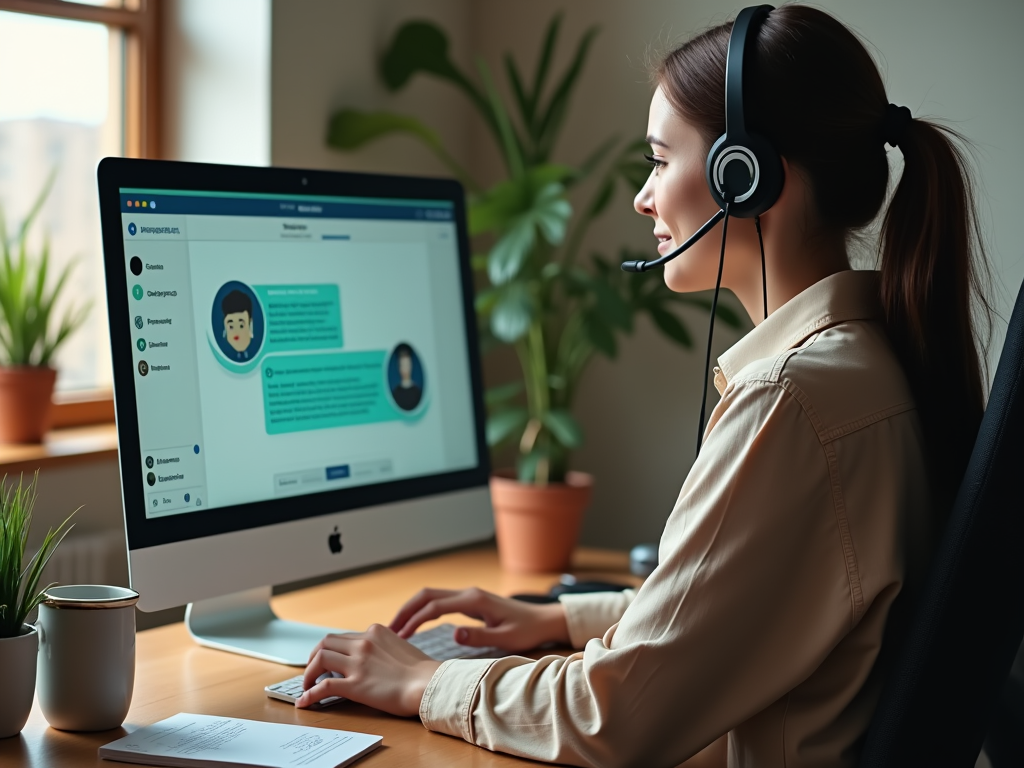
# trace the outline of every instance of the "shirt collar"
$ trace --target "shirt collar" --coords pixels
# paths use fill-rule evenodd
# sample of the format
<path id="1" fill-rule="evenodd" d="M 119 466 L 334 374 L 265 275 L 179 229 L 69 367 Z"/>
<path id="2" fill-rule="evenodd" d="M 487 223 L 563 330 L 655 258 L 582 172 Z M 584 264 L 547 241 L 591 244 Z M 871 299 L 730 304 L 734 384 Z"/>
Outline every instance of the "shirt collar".
<path id="1" fill-rule="evenodd" d="M 747 365 L 756 360 L 774 356 L 799 345 L 810 336 L 830 326 L 853 320 L 880 320 L 884 318 L 879 295 L 879 274 L 875 271 L 847 270 L 828 276 L 803 291 L 777 310 L 717 359 L 724 379 L 720 391 Z M 716 376 L 716 387 L 720 382 Z"/>

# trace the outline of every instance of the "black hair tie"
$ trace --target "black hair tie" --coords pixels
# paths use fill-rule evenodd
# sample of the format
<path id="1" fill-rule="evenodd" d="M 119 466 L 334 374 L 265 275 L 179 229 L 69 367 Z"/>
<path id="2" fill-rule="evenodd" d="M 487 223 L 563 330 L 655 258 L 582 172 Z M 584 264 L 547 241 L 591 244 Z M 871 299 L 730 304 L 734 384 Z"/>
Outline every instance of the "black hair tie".
<path id="1" fill-rule="evenodd" d="M 911 112 L 908 107 L 893 104 L 889 103 L 886 107 L 882 125 L 882 139 L 892 147 L 897 147 L 905 140 L 907 130 L 913 119 Z"/>

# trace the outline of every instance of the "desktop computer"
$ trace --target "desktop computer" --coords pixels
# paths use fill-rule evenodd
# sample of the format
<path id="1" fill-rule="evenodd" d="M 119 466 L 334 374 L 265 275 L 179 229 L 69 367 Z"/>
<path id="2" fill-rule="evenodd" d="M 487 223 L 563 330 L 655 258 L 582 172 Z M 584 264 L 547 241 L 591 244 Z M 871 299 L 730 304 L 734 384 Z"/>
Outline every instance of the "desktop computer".
<path id="1" fill-rule="evenodd" d="M 98 172 L 123 504 L 131 582 L 144 612 L 187 604 L 186 624 L 198 643 L 288 664 L 304 665 L 313 646 L 332 629 L 278 620 L 268 603 L 273 585 L 356 569 L 492 537 L 481 379 L 462 187 L 448 180 L 270 168 L 252 168 L 108 158 Z"/>

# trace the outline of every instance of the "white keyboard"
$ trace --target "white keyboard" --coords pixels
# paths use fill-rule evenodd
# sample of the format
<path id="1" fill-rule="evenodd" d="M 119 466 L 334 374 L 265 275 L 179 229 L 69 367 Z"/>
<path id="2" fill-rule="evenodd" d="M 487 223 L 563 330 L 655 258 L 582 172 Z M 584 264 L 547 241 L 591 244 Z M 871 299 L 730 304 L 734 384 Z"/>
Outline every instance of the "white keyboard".
<path id="1" fill-rule="evenodd" d="M 454 639 L 455 626 L 451 624 L 444 624 L 415 634 L 408 640 L 411 644 L 436 660 L 443 661 L 452 659 L 485 658 L 499 658 L 510 654 L 495 647 L 472 647 L 459 644 Z M 287 680 L 264 687 L 267 696 L 291 703 L 295 702 L 304 692 L 303 685 L 304 675 L 300 674 Z M 310 708 L 323 708 L 344 701 L 343 697 L 327 697 Z M 328 673 L 319 679 L 322 679 L 332 673 Z"/>

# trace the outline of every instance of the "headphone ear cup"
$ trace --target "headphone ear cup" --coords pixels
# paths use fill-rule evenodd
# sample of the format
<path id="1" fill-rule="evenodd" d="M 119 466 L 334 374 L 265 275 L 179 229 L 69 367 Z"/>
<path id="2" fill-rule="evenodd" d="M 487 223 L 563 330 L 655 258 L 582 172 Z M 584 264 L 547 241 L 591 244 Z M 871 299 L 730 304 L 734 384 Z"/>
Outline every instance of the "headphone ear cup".
<path id="1" fill-rule="evenodd" d="M 783 185 L 784 177 L 781 160 L 768 141 L 757 135 L 746 135 L 736 138 L 727 134 L 719 138 L 711 148 L 706 163 L 706 179 L 711 195 L 718 205 L 724 208 L 726 201 L 726 193 L 732 192 L 729 215 L 740 218 L 751 218 L 765 212 L 777 201 Z"/>

